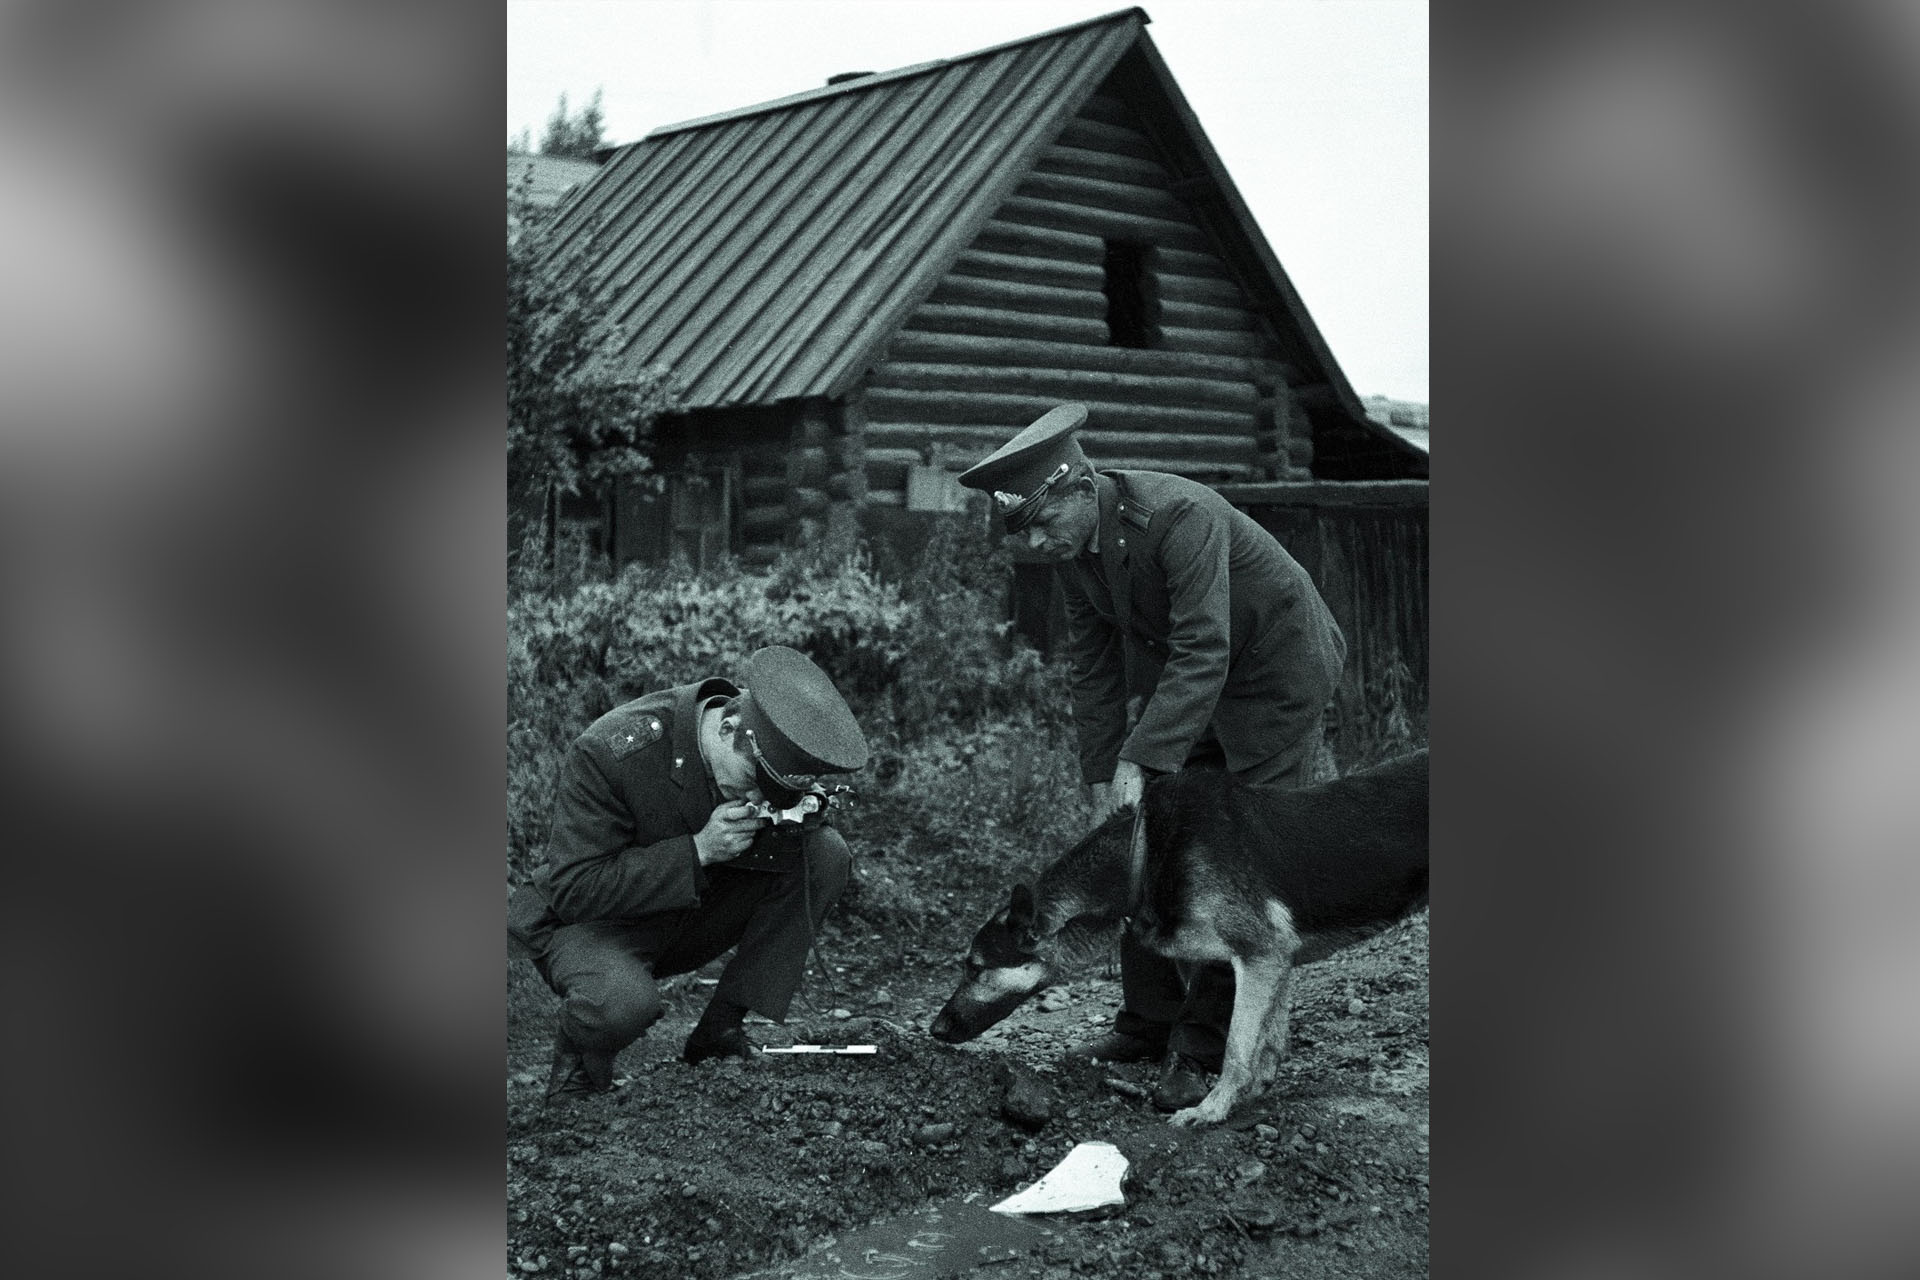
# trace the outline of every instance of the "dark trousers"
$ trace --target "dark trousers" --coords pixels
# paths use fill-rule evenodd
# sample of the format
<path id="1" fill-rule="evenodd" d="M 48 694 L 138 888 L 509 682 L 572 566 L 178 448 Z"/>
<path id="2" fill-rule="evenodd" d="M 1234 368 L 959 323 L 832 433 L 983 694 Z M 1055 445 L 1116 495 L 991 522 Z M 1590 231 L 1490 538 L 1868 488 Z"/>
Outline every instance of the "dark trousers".
<path id="1" fill-rule="evenodd" d="M 1187 1055 L 1218 1071 L 1221 1064 L 1234 1001 L 1235 982 L 1230 965 L 1177 962 L 1142 947 L 1124 932 L 1120 947 L 1123 1006 L 1115 1020 L 1115 1030 Z M 1276 754 L 1235 775 L 1239 780 L 1257 785 L 1306 786 L 1333 776 L 1333 762 L 1324 740 L 1323 717 L 1316 715 L 1309 729 Z M 1187 763 L 1188 768 L 1224 768 L 1224 756 L 1210 735 L 1197 744 Z"/>
<path id="2" fill-rule="evenodd" d="M 632 919 L 583 922 L 555 929 L 535 964 L 551 988 L 563 998 L 558 1031 L 572 1049 L 609 1058 L 641 1035 L 664 1011 L 655 978 L 695 971 L 734 948 L 712 998 L 751 1009 L 781 1023 L 799 987 L 812 937 L 849 880 L 852 859 L 844 838 L 831 827 L 819 827 L 803 836 L 805 873 L 738 869 L 719 863 L 704 868 L 706 884 L 699 906 Z"/>

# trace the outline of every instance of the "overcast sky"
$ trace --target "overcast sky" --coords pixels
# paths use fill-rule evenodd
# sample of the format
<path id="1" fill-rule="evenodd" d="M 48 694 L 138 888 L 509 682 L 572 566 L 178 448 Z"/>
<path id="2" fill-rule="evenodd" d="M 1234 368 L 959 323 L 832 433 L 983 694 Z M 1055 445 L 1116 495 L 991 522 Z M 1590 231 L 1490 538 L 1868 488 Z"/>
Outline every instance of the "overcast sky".
<path id="1" fill-rule="evenodd" d="M 1427 5 L 1404 0 L 1151 0 L 1149 32 L 1357 392 L 1428 400 Z M 609 142 L 635 141 L 655 127 L 820 86 L 838 71 L 883 71 L 966 52 L 1114 11 L 1122 5 L 1087 0 L 508 0 L 507 138 L 529 128 L 536 142 L 561 92 L 575 108 L 600 88 Z"/>

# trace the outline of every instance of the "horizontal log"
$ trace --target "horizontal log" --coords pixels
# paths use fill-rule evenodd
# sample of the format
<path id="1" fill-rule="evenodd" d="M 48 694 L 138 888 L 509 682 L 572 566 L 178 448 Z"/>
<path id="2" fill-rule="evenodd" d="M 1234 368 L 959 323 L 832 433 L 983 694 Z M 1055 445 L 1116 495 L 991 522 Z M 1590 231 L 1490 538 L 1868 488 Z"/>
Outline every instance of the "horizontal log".
<path id="1" fill-rule="evenodd" d="M 748 479 L 768 477 L 778 477 L 784 484 L 786 473 L 784 447 L 779 451 L 756 449 L 743 451 L 741 455 L 742 475 Z"/>
<path id="2" fill-rule="evenodd" d="M 1057 140 L 1064 145 L 1129 155 L 1144 159 L 1158 160 L 1157 150 L 1145 134 L 1126 126 L 1112 124 L 1077 116 L 1065 125 Z"/>
<path id="3" fill-rule="evenodd" d="M 1232 282 L 1234 277 L 1224 261 L 1208 246 L 1197 250 L 1176 246 L 1161 246 L 1155 261 L 1155 271 Z"/>
<path id="4" fill-rule="evenodd" d="M 1094 319 L 1105 322 L 1107 299 L 1099 290 L 1073 289 L 1016 281 L 968 276 L 951 275 L 942 280 L 931 296 L 930 302 L 1006 310 L 1029 314 L 1047 314 Z"/>
<path id="5" fill-rule="evenodd" d="M 857 500 L 865 486 L 864 468 L 855 467 L 832 475 L 827 482 L 827 495 L 834 501 Z"/>
<path id="6" fill-rule="evenodd" d="M 1160 321 L 1161 327 L 1209 329 L 1231 332 L 1251 331 L 1254 327 L 1254 314 L 1243 307 L 1222 307 L 1190 302 L 1166 300 L 1162 298 Z"/>
<path id="7" fill-rule="evenodd" d="M 789 481 L 783 476 L 775 476 L 744 479 L 741 487 L 743 503 L 747 506 L 783 505 Z"/>
<path id="8" fill-rule="evenodd" d="M 1184 275 L 1164 270 L 1157 263 L 1152 275 L 1162 301 L 1248 308 L 1249 303 L 1246 296 L 1236 283 L 1226 279 Z"/>
<path id="9" fill-rule="evenodd" d="M 833 470 L 828 451 L 824 446 L 811 445 L 790 449 L 787 455 L 786 478 L 790 484 L 819 486 Z"/>
<path id="10" fill-rule="evenodd" d="M 934 439 L 923 427 L 920 436 L 907 443 L 877 443 L 870 445 L 867 457 L 867 468 L 869 476 L 869 487 L 903 488 L 906 483 L 904 469 L 909 466 L 926 464 L 927 447 Z M 874 478 L 875 468 L 896 467 L 902 469 L 897 483 L 879 483 Z"/>
<path id="11" fill-rule="evenodd" d="M 1046 227 L 1029 226 L 996 219 L 986 223 L 970 247 L 988 251 L 1055 259 L 1103 268 L 1105 257 L 1105 241 L 1099 236 Z"/>
<path id="12" fill-rule="evenodd" d="M 887 358 L 895 360 L 1090 370 L 1254 381 L 1266 365 L 1247 356 L 1108 347 L 1103 324 L 1097 340 L 1085 343 L 961 333 L 901 331 L 890 341 Z"/>
<path id="13" fill-rule="evenodd" d="M 1100 430 L 1089 427 L 1076 434 L 1090 458 L 1144 455 L 1191 458 L 1213 462 L 1251 462 L 1257 453 L 1253 436 L 1165 431 Z M 991 453 L 1009 440 L 1018 428 L 1001 425 L 919 423 L 890 426 L 875 435 L 875 461 L 922 462 L 929 447 L 942 446 L 947 468 L 961 471 Z"/>
<path id="14" fill-rule="evenodd" d="M 996 219 L 1025 225 L 1047 227 L 1116 240 L 1202 252 L 1208 251 L 1211 242 L 1198 227 L 1190 223 L 1050 200 L 1016 195 L 1003 202 L 996 214 Z"/>
<path id="15" fill-rule="evenodd" d="M 764 568 L 777 560 L 783 548 L 777 541 L 770 543 L 748 543 L 742 547 L 740 558 L 745 565 L 751 568 Z"/>
<path id="16" fill-rule="evenodd" d="M 777 536 L 785 527 L 790 517 L 786 505 L 745 508 L 741 514 L 742 535 L 750 540 L 767 538 Z"/>
<path id="17" fill-rule="evenodd" d="M 1089 458 L 1096 466 L 1107 469 L 1152 470 L 1209 480 L 1220 479 L 1246 480 L 1255 477 L 1261 466 L 1250 453 L 1245 460 L 1174 457 L 1156 453 L 1096 452 L 1089 450 Z M 922 462 L 918 449 L 887 449 L 869 465 L 868 502 L 874 501 L 876 494 L 898 493 L 901 501 L 890 505 L 904 505 L 906 466 Z M 955 451 L 946 461 L 947 470 L 962 471 L 991 451 L 984 448 L 977 452 Z"/>
<path id="18" fill-rule="evenodd" d="M 1089 458 L 1101 470 L 1142 470 L 1164 472 L 1210 482 L 1221 481 L 1247 481 L 1256 477 L 1260 469 L 1257 462 L 1216 462 L 1197 459 L 1175 459 L 1156 456 L 1131 456 L 1093 457 Z"/>
<path id="19" fill-rule="evenodd" d="M 1248 412 L 1256 409 L 1255 390 L 1251 382 L 1109 371 L 904 362 L 882 364 L 870 375 L 869 386 L 958 391 L 1008 391 L 1068 400 L 1089 398 L 1182 406 L 1224 408 Z"/>
<path id="20" fill-rule="evenodd" d="M 1108 340 L 1108 328 L 1104 320 L 1017 313 L 994 309 L 925 303 L 910 316 L 906 328 L 930 332 L 963 333 L 1005 338 L 1016 338 L 1101 345 Z"/>
<path id="21" fill-rule="evenodd" d="M 907 499 L 904 488 L 870 488 L 867 492 L 865 500 L 868 505 L 905 508 Z"/>
<path id="22" fill-rule="evenodd" d="M 1304 483 L 1282 482 L 1220 485 L 1219 492 L 1237 506 L 1307 506 L 1311 507 L 1350 506 L 1377 506 L 1425 509 L 1428 505 L 1428 482 L 1423 480 L 1392 480 L 1388 481 L 1315 481 Z"/>
<path id="23" fill-rule="evenodd" d="M 1097 92 L 1087 98 L 1079 114 L 1082 118 L 1128 127 L 1135 127 L 1137 122 L 1136 115 L 1123 99 L 1114 95 Z"/>
<path id="24" fill-rule="evenodd" d="M 1066 173 L 1162 188 L 1169 186 L 1171 175 L 1157 161 L 1105 151 L 1055 144 L 1045 150 L 1036 165 L 1036 172 Z"/>
<path id="25" fill-rule="evenodd" d="M 884 427 L 906 423 L 1006 423 L 1024 425 L 1061 403 L 1056 396 L 976 391 L 873 388 L 866 397 L 873 420 L 868 429 L 871 442 Z M 1252 437 L 1254 425 L 1251 409 L 1165 407 L 1152 404 L 1086 399 L 1090 426 L 1095 429 L 1178 430 Z"/>
<path id="26" fill-rule="evenodd" d="M 1228 331 L 1162 326 L 1160 330 L 1161 347 L 1168 350 L 1204 354 L 1237 355 L 1251 357 L 1261 353 L 1265 346 L 1257 333 L 1249 331 L 1232 332 Z"/>
<path id="27" fill-rule="evenodd" d="M 1105 272 L 1101 264 L 1066 261 L 1050 257 L 1000 253 L 971 248 L 959 256 L 953 267 L 954 273 L 965 276 L 1066 288 L 1089 289 L 1098 293 L 1104 286 Z M 1210 301 L 1214 299 L 1196 296 L 1191 300 Z M 1214 282 L 1213 288 L 1224 287 Z M 1231 296 L 1238 297 L 1236 289 Z"/>
<path id="28" fill-rule="evenodd" d="M 1185 225 L 1191 223 L 1192 215 L 1186 205 L 1164 189 L 1088 176 L 1032 172 L 1015 189 L 1014 195 L 1160 219 Z"/>
<path id="29" fill-rule="evenodd" d="M 824 488 L 804 487 L 795 487 L 788 492 L 788 508 L 790 513 L 798 515 L 811 516 L 824 514 L 828 507 L 829 497 Z"/>

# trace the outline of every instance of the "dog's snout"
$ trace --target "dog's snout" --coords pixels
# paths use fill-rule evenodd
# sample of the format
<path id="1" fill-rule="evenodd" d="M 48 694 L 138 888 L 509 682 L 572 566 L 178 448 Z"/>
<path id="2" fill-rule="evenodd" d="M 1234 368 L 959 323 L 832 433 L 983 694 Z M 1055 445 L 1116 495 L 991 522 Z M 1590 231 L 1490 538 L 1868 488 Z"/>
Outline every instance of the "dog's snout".
<path id="1" fill-rule="evenodd" d="M 935 1039 L 949 1043 L 955 1043 L 957 1029 L 950 1010 L 942 1009 L 930 1025 L 929 1032 Z"/>

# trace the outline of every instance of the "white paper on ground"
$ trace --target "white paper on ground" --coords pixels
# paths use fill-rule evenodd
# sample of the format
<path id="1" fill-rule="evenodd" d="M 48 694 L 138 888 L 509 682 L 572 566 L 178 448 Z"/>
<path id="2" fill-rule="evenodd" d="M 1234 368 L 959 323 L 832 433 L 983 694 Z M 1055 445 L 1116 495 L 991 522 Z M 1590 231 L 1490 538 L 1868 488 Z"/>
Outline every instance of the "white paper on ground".
<path id="1" fill-rule="evenodd" d="M 1125 1202 L 1120 1183 L 1129 1163 L 1126 1158 L 1113 1144 L 1103 1142 L 1078 1143 L 1056 1166 L 1030 1187 L 992 1206 L 993 1211 L 1016 1214 L 1083 1211 Z"/>
<path id="2" fill-rule="evenodd" d="M 762 1051 L 767 1053 L 864 1055 L 877 1053 L 877 1045 L 846 1045 L 842 1046 L 799 1044 L 788 1047 L 769 1047 Z"/>

